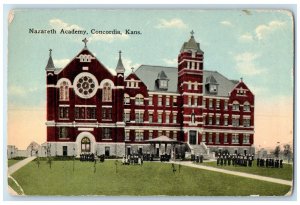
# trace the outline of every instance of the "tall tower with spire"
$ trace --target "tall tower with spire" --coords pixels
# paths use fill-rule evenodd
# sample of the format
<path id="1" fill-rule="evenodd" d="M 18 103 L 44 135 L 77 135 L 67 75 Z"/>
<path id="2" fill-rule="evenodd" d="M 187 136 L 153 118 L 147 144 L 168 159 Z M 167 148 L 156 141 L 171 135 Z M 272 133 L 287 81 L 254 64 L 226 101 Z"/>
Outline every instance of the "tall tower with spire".
<path id="1" fill-rule="evenodd" d="M 200 44 L 195 40 L 193 31 L 191 31 L 191 36 L 189 40 L 183 44 L 178 57 L 178 90 L 182 97 L 181 107 L 182 107 L 181 114 L 182 112 L 182 124 L 184 135 L 184 140 L 189 142 L 191 144 L 198 144 L 200 141 L 201 134 L 198 128 L 202 127 L 202 104 L 203 92 L 202 88 L 203 78 L 203 59 L 204 52 L 200 48 Z"/>

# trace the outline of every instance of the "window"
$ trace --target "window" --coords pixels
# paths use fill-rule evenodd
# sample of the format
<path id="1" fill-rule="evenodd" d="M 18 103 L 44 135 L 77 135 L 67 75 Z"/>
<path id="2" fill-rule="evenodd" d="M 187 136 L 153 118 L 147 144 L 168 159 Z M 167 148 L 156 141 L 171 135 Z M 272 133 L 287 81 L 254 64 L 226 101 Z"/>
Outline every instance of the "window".
<path id="1" fill-rule="evenodd" d="M 105 155 L 106 157 L 110 156 L 110 147 L 105 147 Z"/>
<path id="2" fill-rule="evenodd" d="M 227 126 L 228 126 L 228 117 L 224 117 L 224 125 Z"/>
<path id="3" fill-rule="evenodd" d="M 59 136 L 60 140 L 62 138 L 68 138 L 68 128 L 64 127 L 59 127 Z"/>
<path id="4" fill-rule="evenodd" d="M 59 107 L 59 118 L 62 119 L 68 119 L 69 117 L 69 107 Z"/>
<path id="5" fill-rule="evenodd" d="M 216 117 L 216 125 L 220 125 L 220 117 Z"/>
<path id="6" fill-rule="evenodd" d="M 220 143 L 219 134 L 220 133 L 216 133 L 215 143 L 218 144 Z"/>
<path id="7" fill-rule="evenodd" d="M 224 101 L 224 110 L 228 110 L 228 101 L 226 101 L 228 100 Z"/>
<path id="8" fill-rule="evenodd" d="M 124 118 L 124 122 L 130 122 L 130 111 L 125 111 Z"/>
<path id="9" fill-rule="evenodd" d="M 162 113 L 159 113 L 158 116 L 158 123 L 162 123 Z"/>
<path id="10" fill-rule="evenodd" d="M 125 133 L 125 141 L 129 141 L 130 139 L 130 130 L 126 130 Z"/>
<path id="11" fill-rule="evenodd" d="M 173 96 L 173 106 L 177 106 L 177 97 Z"/>
<path id="12" fill-rule="evenodd" d="M 167 80 L 159 80 L 160 82 L 160 88 L 167 88 L 168 87 L 168 83 Z"/>
<path id="13" fill-rule="evenodd" d="M 170 97 L 166 97 L 166 106 L 170 106 Z"/>
<path id="14" fill-rule="evenodd" d="M 111 102 L 112 100 L 112 91 L 110 83 L 106 82 L 103 87 L 103 92 L 102 101 L 105 102 Z"/>
<path id="15" fill-rule="evenodd" d="M 173 134 L 173 139 L 177 139 L 177 131 L 174 131 Z"/>
<path id="16" fill-rule="evenodd" d="M 135 122 L 138 123 L 142 123 L 143 121 L 143 119 L 144 113 L 140 111 L 136 111 L 135 114 Z"/>
<path id="17" fill-rule="evenodd" d="M 143 141 L 144 139 L 144 131 L 142 130 L 136 130 L 135 133 L 135 141 Z"/>
<path id="18" fill-rule="evenodd" d="M 144 99 L 143 95 L 139 94 L 137 94 L 135 98 L 135 105 L 143 105 L 144 103 Z"/>
<path id="19" fill-rule="evenodd" d="M 237 111 L 239 111 L 239 102 L 235 101 L 233 103 L 232 110 Z"/>
<path id="20" fill-rule="evenodd" d="M 191 100 L 192 102 L 192 97 L 190 96 L 188 96 L 188 104 L 190 107 L 192 103 Z"/>
<path id="21" fill-rule="evenodd" d="M 75 119 L 94 119 L 95 121 L 96 117 L 96 107 L 75 107 Z"/>
<path id="22" fill-rule="evenodd" d="M 248 112 L 250 111 L 250 106 L 249 102 L 245 102 L 243 106 L 243 111 Z"/>
<path id="23" fill-rule="evenodd" d="M 112 133 L 112 129 L 110 128 L 103 128 L 103 139 L 111 139 Z"/>
<path id="24" fill-rule="evenodd" d="M 109 120 L 113 119 L 112 118 L 112 108 L 102 108 L 102 119 Z"/>
<path id="25" fill-rule="evenodd" d="M 212 93 L 216 93 L 217 91 L 217 85 L 215 84 L 210 84 L 210 92 Z"/>
<path id="26" fill-rule="evenodd" d="M 250 135 L 248 134 L 244 134 L 243 137 L 243 144 L 249 144 L 250 142 Z"/>
<path id="27" fill-rule="evenodd" d="M 198 105 L 198 101 L 197 97 L 194 97 L 194 103 L 193 101 L 195 107 L 196 106 Z"/>
<path id="28" fill-rule="evenodd" d="M 90 145 L 91 143 L 89 138 L 88 137 L 84 137 L 81 141 L 81 152 L 90 152 L 91 150 L 91 146 Z"/>
<path id="29" fill-rule="evenodd" d="M 211 99 L 209 99 L 209 109 L 212 109 L 213 107 L 213 100 Z"/>
<path id="30" fill-rule="evenodd" d="M 59 97 L 60 101 L 68 101 L 69 99 L 69 87 L 67 82 L 65 81 L 64 81 L 60 83 L 59 88 Z"/>
<path id="31" fill-rule="evenodd" d="M 194 84 L 194 90 L 198 90 L 198 85 L 196 81 Z"/>
<path id="32" fill-rule="evenodd" d="M 239 126 L 239 118 L 233 118 L 232 121 L 232 125 L 236 127 Z"/>
<path id="33" fill-rule="evenodd" d="M 170 115 L 168 114 L 166 114 L 166 118 L 165 121 L 166 123 L 170 123 Z"/>
<path id="34" fill-rule="evenodd" d="M 162 96 L 158 96 L 158 106 L 162 106 Z"/>
<path id="35" fill-rule="evenodd" d="M 206 108 L 206 99 L 203 99 L 202 103 L 204 108 Z"/>
<path id="36" fill-rule="evenodd" d="M 177 115 L 175 114 L 173 114 L 173 123 L 177 123 Z"/>
<path id="37" fill-rule="evenodd" d="M 195 114 L 193 112 L 191 115 L 191 123 L 195 123 Z"/>
<path id="38" fill-rule="evenodd" d="M 153 105 L 153 96 L 149 96 L 149 105 Z"/>
<path id="39" fill-rule="evenodd" d="M 209 133 L 209 143 L 212 143 L 212 133 Z"/>
<path id="40" fill-rule="evenodd" d="M 234 144 L 238 144 L 239 142 L 239 138 L 238 134 L 233 134 L 232 137 L 232 143 Z"/>
<path id="41" fill-rule="evenodd" d="M 189 80 L 188 85 L 188 90 L 191 90 L 192 84 Z"/>
<path id="42" fill-rule="evenodd" d="M 209 123 L 207 124 L 212 125 L 212 120 L 213 122 L 212 116 L 209 116 Z"/>
<path id="43" fill-rule="evenodd" d="M 206 142 L 206 133 L 203 133 L 202 136 L 202 142 Z"/>
<path id="44" fill-rule="evenodd" d="M 153 113 L 150 113 L 149 116 L 149 123 L 153 123 Z"/>
<path id="45" fill-rule="evenodd" d="M 125 93 L 124 96 L 124 103 L 125 105 L 129 105 L 130 103 L 130 96 L 129 95 Z"/>
<path id="46" fill-rule="evenodd" d="M 149 131 L 149 139 L 152 139 L 153 137 L 153 131 Z"/>
<path id="47" fill-rule="evenodd" d="M 228 138 L 227 133 L 224 133 L 224 143 L 228 143 Z"/>
<path id="48" fill-rule="evenodd" d="M 243 119 L 243 126 L 246 127 L 250 127 L 250 119 Z"/>
<path id="49" fill-rule="evenodd" d="M 216 103 L 216 108 L 219 109 L 220 109 L 220 100 L 217 100 Z"/>

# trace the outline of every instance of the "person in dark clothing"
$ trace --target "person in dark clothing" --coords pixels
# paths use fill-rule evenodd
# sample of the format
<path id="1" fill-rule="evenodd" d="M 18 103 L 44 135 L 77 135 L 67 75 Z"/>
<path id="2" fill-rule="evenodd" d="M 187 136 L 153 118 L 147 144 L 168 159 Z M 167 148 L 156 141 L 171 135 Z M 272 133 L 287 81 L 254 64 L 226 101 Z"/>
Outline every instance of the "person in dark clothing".
<path id="1" fill-rule="evenodd" d="M 260 159 L 258 157 L 257 159 L 257 167 L 259 167 L 260 163 Z"/>

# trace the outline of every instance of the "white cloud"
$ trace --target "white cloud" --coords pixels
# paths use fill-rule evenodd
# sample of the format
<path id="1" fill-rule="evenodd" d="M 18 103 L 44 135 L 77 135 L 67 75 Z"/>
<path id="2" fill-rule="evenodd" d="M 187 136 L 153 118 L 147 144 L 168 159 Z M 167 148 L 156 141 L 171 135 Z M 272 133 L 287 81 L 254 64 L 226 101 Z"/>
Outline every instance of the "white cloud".
<path id="1" fill-rule="evenodd" d="M 129 35 L 123 34 L 114 35 L 112 34 L 93 34 L 87 39 L 91 42 L 92 41 L 103 41 L 111 43 L 112 42 L 116 40 L 127 40 L 131 37 Z"/>
<path id="2" fill-rule="evenodd" d="M 268 23 L 270 24 L 262 24 L 256 27 L 255 31 L 256 35 L 256 38 L 260 40 L 264 38 L 266 35 L 275 30 L 283 26 L 285 23 L 281 21 L 272 21 L 270 22 Z"/>
<path id="3" fill-rule="evenodd" d="M 229 26 L 230 27 L 234 25 L 229 21 L 222 21 L 219 23 L 225 26 Z"/>
<path id="4" fill-rule="evenodd" d="M 126 75 L 132 72 L 131 68 L 133 67 L 135 71 L 141 64 L 137 63 L 135 63 L 130 59 L 122 57 L 123 66 L 125 67 L 125 73 Z M 116 75 L 115 67 L 111 68 L 113 67 L 107 67 L 112 74 Z M 116 65 L 117 63 L 117 59 L 119 58 L 116 58 Z"/>
<path id="5" fill-rule="evenodd" d="M 70 24 L 65 22 L 60 19 L 51 19 L 49 22 L 52 27 L 58 29 L 72 30 L 73 29 L 79 30 L 82 29 L 81 27 L 75 24 Z"/>
<path id="6" fill-rule="evenodd" d="M 164 62 L 168 65 L 172 66 L 177 65 L 177 58 L 173 58 L 175 59 L 163 59 Z"/>
<path id="7" fill-rule="evenodd" d="M 8 94 L 12 96 L 16 96 L 23 97 L 30 93 L 33 93 L 38 91 L 39 89 L 36 87 L 26 88 L 22 86 L 12 85 L 10 86 L 9 86 L 8 90 Z"/>
<path id="8" fill-rule="evenodd" d="M 173 28 L 182 29 L 187 27 L 187 26 L 182 20 L 177 18 L 175 18 L 168 20 L 164 19 L 160 19 L 159 22 L 159 24 L 155 27 L 158 28 Z"/>
<path id="9" fill-rule="evenodd" d="M 240 42 L 241 41 L 248 42 L 253 41 L 253 37 L 250 33 L 246 33 L 242 35 L 239 37 Z"/>
<path id="10" fill-rule="evenodd" d="M 70 61 L 70 59 L 55 59 L 53 60 L 54 62 L 55 67 L 60 68 L 62 68 L 66 66 Z"/>
<path id="11" fill-rule="evenodd" d="M 240 54 L 239 54 L 234 57 L 236 62 L 236 66 L 235 69 L 240 73 L 246 76 L 251 76 L 267 72 L 264 69 L 259 67 L 255 62 L 255 60 L 259 57 L 257 54 L 249 52 L 245 52 Z"/>

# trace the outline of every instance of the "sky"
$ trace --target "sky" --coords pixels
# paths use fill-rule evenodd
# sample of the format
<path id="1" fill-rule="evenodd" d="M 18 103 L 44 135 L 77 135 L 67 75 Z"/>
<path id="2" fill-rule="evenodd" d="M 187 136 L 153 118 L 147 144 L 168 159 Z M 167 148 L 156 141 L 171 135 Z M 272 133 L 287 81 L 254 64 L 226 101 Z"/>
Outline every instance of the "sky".
<path id="1" fill-rule="evenodd" d="M 242 76 L 244 81 L 255 95 L 255 147 L 272 147 L 277 144 L 292 143 L 293 139 L 293 44 L 293 19 L 291 14 L 285 10 L 153 10 L 68 10 L 64 9 L 46 10 L 14 10 L 9 17 L 8 54 L 8 144 L 16 145 L 20 149 L 25 149 L 32 140 L 41 143 L 46 142 L 46 94 L 45 69 L 51 47 L 55 66 L 64 67 L 84 46 L 82 39 L 86 37 L 89 41 L 87 45 L 89 50 L 109 69 L 114 69 L 117 65 L 118 51 L 122 50 L 123 62 L 128 74 L 131 67 L 137 68 L 141 64 L 169 66 L 177 66 L 177 57 L 183 43 L 189 39 L 193 29 L 195 38 L 204 52 L 204 70 L 216 70 L 230 79 L 239 80 Z M 30 28 L 37 29 L 76 29 L 87 30 L 88 35 L 54 34 L 29 34 Z M 94 35 L 90 34 L 90 29 L 103 30 L 111 30 L 115 29 L 123 32 L 128 29 L 141 31 L 142 35 Z"/>

